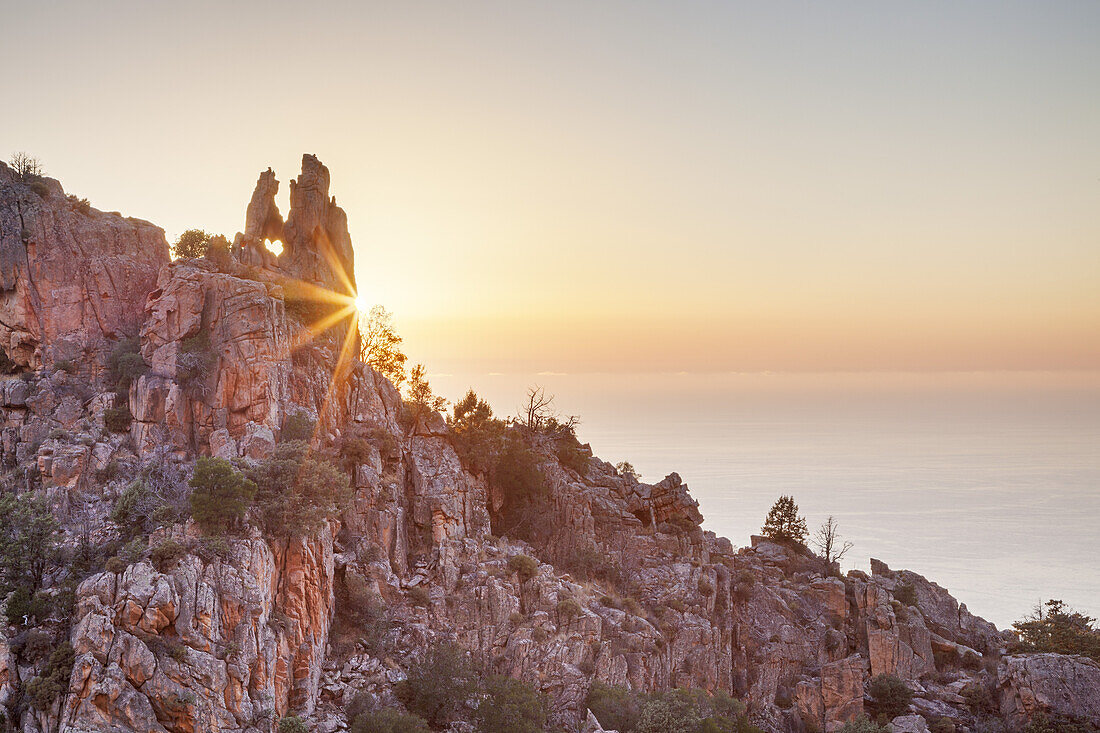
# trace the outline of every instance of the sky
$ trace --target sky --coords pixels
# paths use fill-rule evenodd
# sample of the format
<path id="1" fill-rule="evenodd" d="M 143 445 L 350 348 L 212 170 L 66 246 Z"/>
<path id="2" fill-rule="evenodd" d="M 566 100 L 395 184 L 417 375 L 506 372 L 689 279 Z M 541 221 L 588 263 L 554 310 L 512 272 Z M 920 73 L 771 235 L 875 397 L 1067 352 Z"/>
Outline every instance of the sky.
<path id="1" fill-rule="evenodd" d="M 393 312 L 411 358 L 438 372 L 648 372 L 938 370 L 1093 370 L 1100 364 L 1100 3 L 1084 2 L 518 2 L 318 3 L 0 2 L 4 111 L 0 118 L 0 156 L 24 150 L 40 158 L 48 173 L 95 206 L 154 221 L 172 238 L 192 226 L 230 235 L 240 230 L 257 174 L 271 165 L 279 175 L 281 209 L 303 152 L 316 153 L 332 172 L 332 191 L 349 215 L 360 294 Z"/>

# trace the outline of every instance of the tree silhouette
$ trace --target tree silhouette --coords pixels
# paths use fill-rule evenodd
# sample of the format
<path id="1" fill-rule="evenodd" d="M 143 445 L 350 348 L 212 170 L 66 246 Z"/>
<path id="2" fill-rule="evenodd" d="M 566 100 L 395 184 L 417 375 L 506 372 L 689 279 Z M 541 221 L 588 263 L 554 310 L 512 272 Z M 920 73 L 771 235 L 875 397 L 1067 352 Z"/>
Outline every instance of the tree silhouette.
<path id="1" fill-rule="evenodd" d="M 798 516 L 798 507 L 792 496 L 781 496 L 772 507 L 767 516 L 762 529 L 762 534 L 771 539 L 792 541 L 803 545 L 808 531 L 804 517 Z"/>

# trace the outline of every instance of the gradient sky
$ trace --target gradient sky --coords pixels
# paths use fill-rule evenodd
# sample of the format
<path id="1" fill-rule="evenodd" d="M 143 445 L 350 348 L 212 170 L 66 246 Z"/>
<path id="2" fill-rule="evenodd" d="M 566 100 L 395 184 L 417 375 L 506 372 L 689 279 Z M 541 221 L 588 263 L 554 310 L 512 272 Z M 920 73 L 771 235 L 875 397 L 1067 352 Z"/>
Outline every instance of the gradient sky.
<path id="1" fill-rule="evenodd" d="M 187 227 L 236 233 L 258 173 L 272 165 L 282 181 L 281 208 L 303 152 L 316 153 L 332 170 L 333 191 L 349 216 L 361 293 L 393 311 L 412 357 L 438 371 L 584 371 L 1100 369 L 1100 2 L 576 2 L 304 3 L 0 2 L 4 112 L 0 119 L 0 156 L 23 149 L 41 158 L 48 173 L 98 207 L 155 221 L 173 237 Z"/>

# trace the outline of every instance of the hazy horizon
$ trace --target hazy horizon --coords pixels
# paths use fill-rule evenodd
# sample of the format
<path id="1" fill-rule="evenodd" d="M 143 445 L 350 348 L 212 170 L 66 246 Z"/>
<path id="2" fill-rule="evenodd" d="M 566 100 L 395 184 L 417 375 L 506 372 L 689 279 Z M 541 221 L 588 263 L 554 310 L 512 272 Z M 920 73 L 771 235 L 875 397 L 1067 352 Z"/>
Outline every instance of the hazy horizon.
<path id="1" fill-rule="evenodd" d="M 772 503 L 780 494 L 793 494 L 812 529 L 833 514 L 854 546 L 841 568 L 869 570 L 870 557 L 919 573 L 944 587 L 973 612 L 1006 629 L 1047 598 L 1058 598 L 1093 615 L 1100 611 L 1100 579 L 1092 570 L 1096 518 L 1100 512 L 1100 372 L 1067 375 L 1008 372 L 997 374 L 724 374 L 718 375 L 432 374 L 435 390 L 455 400 L 472 387 L 501 415 L 515 414 L 529 385 L 538 383 L 554 396 L 557 411 L 580 416 L 578 435 L 603 461 L 630 461 L 650 484 L 677 471 L 700 503 L 705 528 L 730 539 L 735 547 L 748 546 Z"/>

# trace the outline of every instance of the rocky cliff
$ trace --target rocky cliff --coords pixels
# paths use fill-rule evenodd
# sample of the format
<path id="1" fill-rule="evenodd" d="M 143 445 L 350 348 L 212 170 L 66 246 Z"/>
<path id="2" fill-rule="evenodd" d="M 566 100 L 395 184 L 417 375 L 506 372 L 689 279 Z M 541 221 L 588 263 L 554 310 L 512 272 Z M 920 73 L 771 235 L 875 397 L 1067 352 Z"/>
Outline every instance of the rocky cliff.
<path id="1" fill-rule="evenodd" d="M 398 706 L 397 684 L 433 640 L 456 641 L 494 671 L 530 682 L 552 700 L 552 723 L 566 730 L 599 730 L 585 703 L 593 680 L 648 691 L 680 687 L 727 691 L 747 703 L 750 719 L 767 731 L 834 731 L 865 712 L 870 678 L 886 673 L 903 679 L 916 694 L 894 729 L 925 730 L 934 720 L 973 730 L 1018 729 L 1039 712 L 1100 725 L 1100 668 L 1088 659 L 1058 655 L 1005 655 L 1010 637 L 970 613 L 940 585 L 872 560 L 872 573 L 841 573 L 805 549 L 757 538 L 743 548 L 701 529 L 702 515 L 679 475 L 644 484 L 579 448 L 580 456 L 565 461 L 552 438 L 514 427 L 548 484 L 543 531 L 520 536 L 503 528 L 500 490 L 459 456 L 451 430 L 438 415 L 408 421 L 395 386 L 345 351 L 339 312 L 318 329 L 293 293 L 330 292 L 329 305 L 354 294 L 351 240 L 323 164 L 306 155 L 285 223 L 273 201 L 279 185 L 272 171 L 261 174 L 229 260 L 169 260 L 163 233 L 151 224 L 93 210 L 48 179 L 26 181 L 0 164 L 0 339 L 11 364 L 0 386 L 0 440 L 6 492 L 44 498 L 61 526 L 70 561 L 49 569 L 42 591 L 64 613 L 9 615 L 0 650 L 0 703 L 21 731 L 271 731 L 280 717 L 294 713 L 326 733 L 347 728 L 346 707 L 355 695 Z M 119 506 L 131 501 L 134 482 L 183 493 L 198 456 L 219 456 L 245 468 L 271 456 L 292 418 L 310 417 L 312 449 L 339 456 L 355 494 L 343 513 L 303 536 L 273 537 L 251 519 L 234 535 L 214 542 L 184 515 L 165 513 L 137 543 L 120 541 Z M 126 338 L 138 337 L 132 378 L 119 383 L 111 366 Z M 72 668 L 54 675 L 54 654 L 67 640 L 72 646 Z M 367 632 L 360 618 L 384 619 Z M 340 452 L 355 435 L 360 449 Z M 264 240 L 284 243 L 280 256 Z"/>

